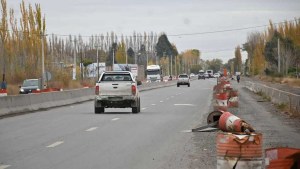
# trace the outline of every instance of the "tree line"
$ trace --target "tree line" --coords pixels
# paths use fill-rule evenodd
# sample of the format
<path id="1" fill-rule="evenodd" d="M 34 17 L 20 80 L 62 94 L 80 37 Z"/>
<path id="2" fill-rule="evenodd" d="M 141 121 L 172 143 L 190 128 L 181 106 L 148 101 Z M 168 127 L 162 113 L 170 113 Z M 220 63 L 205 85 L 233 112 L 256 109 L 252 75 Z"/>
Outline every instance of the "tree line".
<path id="1" fill-rule="evenodd" d="M 82 79 L 85 71 L 79 66 L 81 62 L 85 66 L 97 61 L 106 63 L 106 65 L 111 67 L 114 59 L 114 64 L 137 64 L 146 66 L 152 64 L 160 64 L 165 75 L 173 74 L 174 75 L 183 72 L 189 72 L 191 67 L 199 63 L 201 52 L 196 49 L 188 50 L 179 54 L 175 44 L 170 43 L 165 33 L 146 32 L 140 33 L 134 31 L 132 35 L 128 36 L 123 35 L 119 36 L 112 32 L 103 34 L 87 36 L 77 35 L 66 35 L 47 34 L 46 29 L 46 18 L 43 16 L 40 4 L 31 5 L 31 4 L 26 5 L 23 0 L 20 5 L 21 18 L 15 18 L 15 14 L 14 9 L 7 9 L 6 0 L 1 0 L 1 9 L 2 16 L 0 26 L 0 47 L 1 51 L 0 56 L 0 70 L 3 75 L 2 81 L 4 78 L 13 83 L 19 83 L 24 79 L 41 77 L 42 67 L 42 52 L 44 52 L 45 58 L 45 70 L 52 73 L 54 79 L 67 81 L 71 80 L 72 69 L 75 57 L 76 55 L 76 69 L 81 73 L 77 75 Z M 42 50 L 42 40 L 44 44 L 44 50 Z"/>
<path id="2" fill-rule="evenodd" d="M 300 60 L 300 18 L 292 21 L 285 21 L 284 23 L 274 24 L 270 21 L 268 28 L 265 32 L 253 32 L 249 34 L 247 38 L 247 42 L 243 46 L 243 50 L 248 52 L 248 57 L 245 64 L 245 72 L 250 75 L 255 75 L 262 74 L 284 76 L 288 75 L 292 75 L 299 72 Z"/>

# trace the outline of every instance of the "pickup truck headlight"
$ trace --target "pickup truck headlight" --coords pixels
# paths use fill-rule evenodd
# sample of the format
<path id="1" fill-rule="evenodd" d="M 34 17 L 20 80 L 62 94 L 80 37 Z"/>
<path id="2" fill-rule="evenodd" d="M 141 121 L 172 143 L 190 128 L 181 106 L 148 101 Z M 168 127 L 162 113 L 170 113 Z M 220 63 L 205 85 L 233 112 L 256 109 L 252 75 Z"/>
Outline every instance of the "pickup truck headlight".
<path id="1" fill-rule="evenodd" d="M 20 88 L 20 92 L 24 92 L 24 89 L 22 88 Z"/>

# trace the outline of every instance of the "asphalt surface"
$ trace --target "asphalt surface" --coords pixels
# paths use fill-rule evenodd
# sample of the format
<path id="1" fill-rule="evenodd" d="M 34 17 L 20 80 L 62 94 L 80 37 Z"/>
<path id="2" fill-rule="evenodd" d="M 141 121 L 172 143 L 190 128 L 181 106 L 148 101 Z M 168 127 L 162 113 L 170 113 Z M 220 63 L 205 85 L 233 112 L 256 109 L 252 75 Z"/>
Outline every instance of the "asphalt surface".
<path id="1" fill-rule="evenodd" d="M 31 169 L 35 168 L 42 169 L 112 169 L 129 168 L 127 169 L 184 168 L 190 168 L 192 158 L 195 154 L 195 146 L 193 133 L 187 133 L 186 130 L 190 130 L 202 121 L 203 114 L 208 113 L 211 102 L 213 84 L 215 84 L 214 80 L 206 81 L 191 81 L 191 87 L 183 86 L 178 87 L 174 86 L 141 92 L 141 113 L 137 114 L 132 114 L 130 109 L 106 109 L 106 114 L 94 114 L 92 101 L 86 102 L 79 104 L 51 109 L 13 117 L 5 118 L 0 120 L 0 169 L 6 168 L 21 169 Z"/>
<path id="2" fill-rule="evenodd" d="M 216 83 L 216 79 L 191 81 L 191 87 L 183 86 L 178 87 L 174 86 L 145 91 L 141 92 L 141 114 L 132 114 L 130 109 L 107 109 L 105 114 L 94 114 L 92 101 L 32 113 L 18 116 L 0 119 L 0 169 L 88 169 L 189 169 L 216 168 L 217 163 L 216 156 L 216 146 L 215 139 L 218 132 L 198 132 L 192 133 L 188 130 L 205 124 L 207 115 L 212 111 L 212 88 Z M 239 108 L 230 108 L 229 111 L 250 123 L 258 132 L 263 134 L 263 148 L 282 147 L 289 147 L 300 148 L 300 130 L 299 119 L 294 119 L 280 112 L 270 102 L 262 102 L 261 98 L 245 89 L 242 82 L 238 84 L 232 80 L 232 86 L 240 92 Z"/>

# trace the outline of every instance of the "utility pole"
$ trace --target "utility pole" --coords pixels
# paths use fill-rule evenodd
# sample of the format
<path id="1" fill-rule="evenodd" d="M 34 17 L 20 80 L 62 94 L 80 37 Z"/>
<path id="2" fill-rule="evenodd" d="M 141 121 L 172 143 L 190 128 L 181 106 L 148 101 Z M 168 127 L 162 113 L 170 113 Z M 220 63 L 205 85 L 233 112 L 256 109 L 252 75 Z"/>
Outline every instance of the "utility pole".
<path id="1" fill-rule="evenodd" d="M 281 65 L 280 64 L 281 60 L 280 53 L 280 41 L 278 37 L 278 42 L 277 46 L 278 52 L 278 73 L 280 73 L 280 69 Z"/>
<path id="2" fill-rule="evenodd" d="M 148 52 L 146 50 L 146 56 L 147 60 L 146 67 L 147 69 L 148 63 Z"/>
<path id="3" fill-rule="evenodd" d="M 85 53 L 84 52 L 85 48 L 83 47 L 82 46 L 84 45 L 81 44 L 81 48 L 80 63 L 80 69 L 81 83 L 83 82 L 83 56 L 85 59 Z"/>
<path id="4" fill-rule="evenodd" d="M 42 52 L 42 70 L 41 85 L 41 89 L 44 89 L 44 78 L 45 72 L 44 57 L 44 35 L 45 37 L 44 32 L 41 32 L 40 39 L 41 37 L 41 44 L 42 50 L 41 48 Z"/>
<path id="5" fill-rule="evenodd" d="M 112 69 L 114 72 L 114 48 L 112 52 L 113 52 L 113 58 Z"/>
<path id="6" fill-rule="evenodd" d="M 175 75 L 177 78 L 177 66 L 176 59 L 177 61 L 177 56 L 175 56 Z"/>
<path id="7" fill-rule="evenodd" d="M 76 38 L 74 41 L 75 46 L 74 51 L 74 59 L 73 72 L 73 80 L 76 80 L 76 51 L 77 53 L 76 46 Z"/>
<path id="8" fill-rule="evenodd" d="M 171 77 L 172 75 L 172 60 L 173 56 L 171 54 Z"/>
<path id="9" fill-rule="evenodd" d="M 135 65 L 137 61 L 137 55 L 135 53 Z"/>
<path id="10" fill-rule="evenodd" d="M 126 56 L 125 54 L 126 58 L 126 65 L 128 65 L 128 57 L 127 52 L 128 50 L 126 46 L 126 51 L 125 52 Z"/>
<path id="11" fill-rule="evenodd" d="M 97 50 L 97 69 L 96 67 L 97 73 L 97 80 L 96 78 L 97 82 L 99 78 L 99 62 L 98 49 L 99 46 L 98 45 L 96 46 Z"/>

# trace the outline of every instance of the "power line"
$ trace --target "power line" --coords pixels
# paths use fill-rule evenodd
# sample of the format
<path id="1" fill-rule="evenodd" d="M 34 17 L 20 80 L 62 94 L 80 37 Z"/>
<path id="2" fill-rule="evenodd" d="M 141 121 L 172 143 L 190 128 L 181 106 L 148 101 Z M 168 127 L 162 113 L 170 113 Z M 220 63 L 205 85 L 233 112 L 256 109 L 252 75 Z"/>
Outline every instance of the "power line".
<path id="1" fill-rule="evenodd" d="M 265 27 L 270 26 L 268 25 L 258 25 L 260 26 L 255 26 L 240 28 L 238 28 L 223 30 L 209 31 L 205 32 L 193 33 L 177 34 L 172 34 L 167 36 L 184 36 L 199 35 L 208 34 L 219 33 L 228 32 L 237 31 L 251 29 Z M 286 22 L 294 22 L 297 20 L 291 20 L 287 21 L 284 21 L 276 23 L 273 23 L 273 25 L 277 25 L 282 24 Z"/>
<path id="2" fill-rule="evenodd" d="M 211 34 L 227 32 L 238 31 L 251 29 L 264 27 L 271 26 L 269 25 L 260 25 L 256 26 L 246 27 L 241 28 L 237 28 L 221 30 L 209 31 L 203 32 L 187 33 L 171 34 L 166 36 L 174 36 L 172 37 L 181 36 L 189 36 L 198 35 Z M 88 35 L 83 35 L 77 34 L 79 35 L 69 34 L 60 34 L 53 33 L 49 34 L 45 34 L 46 36 L 49 35 L 54 35 L 62 37 L 78 36 L 83 37 L 89 38 L 94 37 L 111 37 L 108 35 L 94 35 L 86 36 Z M 122 36 L 126 38 L 127 37 L 146 37 L 142 35 L 121 35 L 119 36 L 115 34 L 115 37 L 119 37 Z M 294 19 L 294 20 L 285 21 L 274 23 L 273 24 L 273 25 L 277 25 L 282 24 L 288 22 L 296 22 L 297 20 L 298 19 Z M 17 31 L 15 32 L 26 33 L 30 33 L 27 31 Z M 9 32 L 13 32 L 10 30 L 5 30 L 5 31 Z M 4 30 L 5 29 L 1 29 L 0 27 L 0 30 Z M 34 34 L 39 34 L 37 33 L 31 33 Z M 298 20 L 299 21 L 300 21 L 300 17 Z"/>

